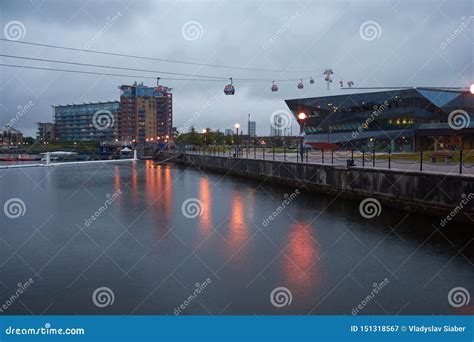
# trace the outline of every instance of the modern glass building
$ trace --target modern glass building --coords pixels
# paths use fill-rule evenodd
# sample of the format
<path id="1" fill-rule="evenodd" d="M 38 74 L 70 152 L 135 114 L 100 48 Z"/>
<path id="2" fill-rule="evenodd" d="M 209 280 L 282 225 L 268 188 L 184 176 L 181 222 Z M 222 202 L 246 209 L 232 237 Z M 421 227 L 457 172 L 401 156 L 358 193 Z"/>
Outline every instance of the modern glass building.
<path id="1" fill-rule="evenodd" d="M 412 88 L 406 89 L 332 96 L 285 100 L 297 121 L 304 127 L 306 143 L 317 148 L 350 148 L 401 151 L 452 149 L 474 149 L 474 96 L 468 91 L 441 90 L 426 88 Z M 302 112 L 306 114 L 306 119 L 299 121 L 297 115 Z"/>
<path id="2" fill-rule="evenodd" d="M 120 102 L 116 101 L 78 104 L 63 105 L 53 106 L 56 138 L 61 141 L 71 142 L 72 141 L 84 141 L 113 142 L 116 137 L 116 125 L 117 115 L 119 111 Z"/>

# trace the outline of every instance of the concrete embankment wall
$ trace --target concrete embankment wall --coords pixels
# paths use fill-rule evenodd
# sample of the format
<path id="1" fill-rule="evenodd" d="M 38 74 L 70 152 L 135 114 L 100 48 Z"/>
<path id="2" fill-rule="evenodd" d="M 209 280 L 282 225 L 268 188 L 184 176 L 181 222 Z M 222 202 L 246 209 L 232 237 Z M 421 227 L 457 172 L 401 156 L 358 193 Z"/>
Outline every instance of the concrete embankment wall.
<path id="1" fill-rule="evenodd" d="M 175 162 L 233 175 L 253 178 L 275 183 L 282 183 L 302 187 L 306 189 L 358 200 L 370 197 L 378 199 L 382 205 L 439 216 L 445 216 L 456 210 L 455 220 L 472 222 L 468 217 L 474 218 L 474 180 L 472 176 L 438 174 L 426 172 L 421 172 L 394 170 L 381 170 L 356 167 L 347 168 L 343 166 L 303 164 L 288 162 L 242 159 L 225 157 L 190 155 L 181 154 L 175 158 Z"/>

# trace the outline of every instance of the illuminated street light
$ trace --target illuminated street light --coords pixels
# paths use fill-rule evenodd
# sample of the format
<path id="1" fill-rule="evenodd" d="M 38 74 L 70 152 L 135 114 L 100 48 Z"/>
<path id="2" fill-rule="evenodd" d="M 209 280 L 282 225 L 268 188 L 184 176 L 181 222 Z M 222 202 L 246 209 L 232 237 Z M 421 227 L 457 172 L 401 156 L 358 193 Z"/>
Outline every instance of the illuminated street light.
<path id="1" fill-rule="evenodd" d="M 473 94 L 474 94 L 474 85 L 473 83 L 470 87 L 470 93 Z"/>
<path id="2" fill-rule="evenodd" d="M 237 123 L 234 126 L 236 129 L 237 138 L 236 136 L 237 145 L 236 155 L 238 158 L 239 154 L 239 131 L 240 125 L 241 124 Z"/>
<path id="3" fill-rule="evenodd" d="M 303 120 L 306 119 L 307 115 L 304 113 L 302 112 L 298 114 L 298 118 L 299 120 Z"/>
<path id="4" fill-rule="evenodd" d="M 301 162 L 303 162 L 304 154 L 304 130 L 305 120 L 307 117 L 306 113 L 302 112 L 301 111 L 298 115 L 298 119 L 300 120 L 300 154 Z"/>

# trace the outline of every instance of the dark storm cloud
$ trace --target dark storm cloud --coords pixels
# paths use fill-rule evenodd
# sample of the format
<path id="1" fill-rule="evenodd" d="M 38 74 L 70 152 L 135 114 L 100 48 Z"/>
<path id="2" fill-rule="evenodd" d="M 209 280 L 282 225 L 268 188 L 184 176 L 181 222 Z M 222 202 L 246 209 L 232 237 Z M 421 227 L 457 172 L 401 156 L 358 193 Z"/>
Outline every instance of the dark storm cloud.
<path id="1" fill-rule="evenodd" d="M 262 1 L 238 3 L 232 2 L 64 1 L 4 1 L 0 2 L 0 22 L 2 30 L 11 21 L 20 21 L 25 27 L 23 40 L 138 55 L 257 68 L 289 70 L 312 70 L 312 72 L 255 72 L 212 68 L 79 53 L 0 42 L 1 53 L 80 62 L 189 73 L 196 73 L 238 78 L 286 78 L 315 77 L 317 83 L 312 87 L 306 81 L 304 90 L 297 90 L 295 81 L 278 83 L 280 92 L 270 93 L 271 83 L 236 83 L 237 94 L 233 97 L 223 95 L 222 89 L 226 82 L 200 82 L 162 81 L 174 89 L 174 124 L 179 127 L 198 114 L 193 122 L 196 128 L 210 127 L 225 129 L 237 121 L 244 123 L 249 112 L 256 121 L 258 133 L 268 133 L 270 113 L 287 108 L 284 99 L 328 94 L 321 73 L 326 68 L 333 68 L 335 75 L 329 94 L 339 94 L 338 80 L 352 80 L 360 86 L 413 85 L 453 86 L 471 84 L 473 77 L 473 54 L 472 47 L 474 20 L 470 22 L 451 42 L 445 43 L 474 12 L 471 1 L 364 1 L 274 2 Z M 16 127 L 33 134 L 35 121 L 51 120 L 51 105 L 118 99 L 117 85 L 134 82 L 134 78 L 83 75 L 13 69 L 0 67 L 0 126 L 10 121 L 20 107 L 32 101 L 33 105 L 16 123 Z M 1 57 L 2 63 L 78 69 L 85 68 L 45 63 L 17 61 Z M 359 32 L 364 22 L 376 31 L 373 38 L 370 30 Z M 187 23 L 198 30 L 183 31 L 183 26 Z M 155 81 L 136 78 L 150 85 Z M 163 73 L 149 76 L 167 77 Z"/>

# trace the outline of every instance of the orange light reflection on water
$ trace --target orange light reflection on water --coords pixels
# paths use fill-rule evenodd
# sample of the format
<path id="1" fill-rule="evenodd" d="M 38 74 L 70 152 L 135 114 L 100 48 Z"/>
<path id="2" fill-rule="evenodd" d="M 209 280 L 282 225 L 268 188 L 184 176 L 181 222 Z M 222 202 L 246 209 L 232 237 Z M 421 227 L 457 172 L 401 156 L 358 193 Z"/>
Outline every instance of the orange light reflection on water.
<path id="1" fill-rule="evenodd" d="M 145 193 L 147 202 L 147 206 L 151 206 L 150 210 L 151 214 L 155 213 L 157 218 L 170 220 L 173 206 L 172 202 L 173 198 L 171 169 L 169 167 L 154 163 L 154 161 L 148 160 L 146 161 L 145 176 Z M 152 207 L 156 207 L 156 209 L 151 209 Z"/>
<path id="2" fill-rule="evenodd" d="M 245 221 L 245 210 L 241 192 L 235 191 L 232 196 L 231 215 L 229 225 L 229 231 L 227 243 L 228 247 L 229 256 L 233 255 L 241 248 L 242 244 L 246 242 L 249 236 L 248 227 Z"/>
<path id="3" fill-rule="evenodd" d="M 204 237 L 208 235 L 213 230 L 212 217 L 212 199 L 211 186 L 209 180 L 205 177 L 201 177 L 199 184 L 199 199 L 202 205 L 201 209 L 202 208 L 199 225 L 198 229 L 200 234 Z"/>
<path id="4" fill-rule="evenodd" d="M 310 289 L 317 287 L 320 281 L 320 271 L 319 264 L 320 252 L 319 245 L 312 231 L 312 227 L 303 222 L 299 222 L 290 226 L 289 238 L 289 243 L 285 250 L 284 256 L 282 259 L 282 267 L 283 277 L 287 279 L 288 286 L 303 294 Z"/>

